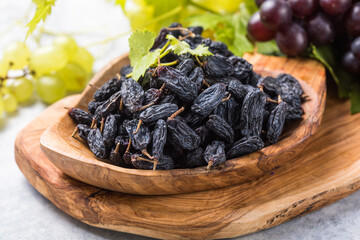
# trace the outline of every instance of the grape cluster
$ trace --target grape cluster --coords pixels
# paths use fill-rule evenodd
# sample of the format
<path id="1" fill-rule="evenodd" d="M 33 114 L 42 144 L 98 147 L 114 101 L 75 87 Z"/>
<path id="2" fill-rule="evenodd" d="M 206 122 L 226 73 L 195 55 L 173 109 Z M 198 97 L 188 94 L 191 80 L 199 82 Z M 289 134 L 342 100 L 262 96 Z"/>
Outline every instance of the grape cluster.
<path id="1" fill-rule="evenodd" d="M 253 14 L 248 23 L 247 27 L 250 38 L 256 41 L 262 42 L 274 39 L 281 52 L 289 56 L 296 56 L 304 53 L 309 43 L 319 46 L 331 44 L 338 46 L 346 46 L 340 51 L 344 52 L 342 60 L 343 65 L 346 70 L 352 73 L 360 73 L 360 2 L 349 0 L 267 0 L 255 0 L 260 10 Z M 345 47 L 351 45 L 351 48 Z"/>
<path id="2" fill-rule="evenodd" d="M 0 60 L 0 117 L 4 111 L 10 113 L 16 111 L 18 104 L 28 101 L 33 95 L 35 90 L 43 102 L 50 104 L 64 97 L 68 91 L 73 92 L 82 90 L 85 86 L 91 73 L 94 59 L 92 55 L 84 48 L 77 45 L 76 41 L 72 38 L 67 36 L 57 36 L 50 46 L 41 46 L 31 51 L 24 42 L 15 42 L 7 46 L 4 50 L 2 60 Z"/>

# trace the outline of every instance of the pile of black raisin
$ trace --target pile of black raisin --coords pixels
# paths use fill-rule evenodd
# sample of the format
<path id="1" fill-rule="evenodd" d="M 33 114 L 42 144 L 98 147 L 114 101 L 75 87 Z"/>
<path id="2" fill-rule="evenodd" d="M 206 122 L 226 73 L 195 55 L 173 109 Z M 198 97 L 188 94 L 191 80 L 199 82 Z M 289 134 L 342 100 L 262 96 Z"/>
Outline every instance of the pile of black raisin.
<path id="1" fill-rule="evenodd" d="M 169 53 L 164 60 L 168 62 L 179 60 L 176 66 L 161 66 L 156 69 L 150 67 L 144 76 L 138 82 L 127 76 L 133 69 L 129 66 L 123 67 L 118 74 L 95 92 L 94 99 L 88 105 L 88 112 L 77 108 L 69 108 L 69 114 L 77 124 L 74 133 L 86 141 L 90 149 L 96 157 L 118 166 L 129 168 L 166 170 L 174 168 L 192 168 L 204 166 L 210 167 L 219 165 L 230 159 L 254 152 L 270 144 L 276 143 L 286 122 L 302 118 L 303 113 L 302 104 L 303 89 L 295 78 L 287 74 L 282 74 L 277 77 L 262 77 L 252 70 L 252 65 L 242 58 L 233 55 L 224 43 L 201 38 L 202 27 L 188 28 L 196 37 L 189 37 L 187 32 L 173 29 L 182 25 L 176 23 L 161 30 L 152 49 L 162 48 L 167 40 L 165 35 L 170 34 L 178 38 L 181 36 L 193 48 L 202 43 L 215 55 L 202 58 L 201 62 L 192 55 L 184 54 L 179 56 Z"/>

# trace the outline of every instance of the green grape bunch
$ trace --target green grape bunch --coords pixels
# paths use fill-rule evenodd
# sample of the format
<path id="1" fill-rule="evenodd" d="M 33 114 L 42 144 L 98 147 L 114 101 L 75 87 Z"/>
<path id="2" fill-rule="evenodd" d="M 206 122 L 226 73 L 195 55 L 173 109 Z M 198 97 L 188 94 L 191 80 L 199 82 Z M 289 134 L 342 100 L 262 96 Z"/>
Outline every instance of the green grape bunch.
<path id="1" fill-rule="evenodd" d="M 85 87 L 92 73 L 94 58 L 86 48 L 79 46 L 73 38 L 64 35 L 60 35 L 55 37 L 51 45 L 41 46 L 31 51 L 24 42 L 14 42 L 8 45 L 4 50 L 2 58 L 0 61 L 0 118 L 4 112 L 11 113 L 15 112 L 20 104 L 27 102 L 33 97 L 37 95 L 44 103 L 49 104 L 53 103 L 62 98 L 69 92 L 79 92 Z"/>

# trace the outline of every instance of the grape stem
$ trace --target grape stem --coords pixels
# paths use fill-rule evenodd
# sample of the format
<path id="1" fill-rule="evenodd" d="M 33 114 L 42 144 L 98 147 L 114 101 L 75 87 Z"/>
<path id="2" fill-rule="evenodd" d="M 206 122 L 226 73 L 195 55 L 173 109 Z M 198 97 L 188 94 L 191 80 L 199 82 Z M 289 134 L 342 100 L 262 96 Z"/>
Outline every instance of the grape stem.
<path id="1" fill-rule="evenodd" d="M 197 62 L 198 62 L 201 67 L 203 67 L 204 64 L 200 61 L 197 55 L 195 55 L 195 58 Z"/>
<path id="2" fill-rule="evenodd" d="M 0 77 L 0 88 L 3 87 L 3 82 L 6 80 L 12 78 L 10 79 L 16 79 L 20 78 L 25 77 L 30 74 L 30 70 L 26 67 L 21 71 L 23 72 L 19 75 L 15 76 L 11 76 L 11 77 L 8 75 L 8 71 L 7 70 L 6 76 L 2 77 Z"/>
<path id="3" fill-rule="evenodd" d="M 160 51 L 160 55 L 166 50 L 170 43 L 169 39 L 167 42 Z"/>
<path id="4" fill-rule="evenodd" d="M 176 65 L 178 62 L 178 60 L 174 60 L 176 61 L 165 63 L 161 63 L 161 66 L 169 66 Z"/>

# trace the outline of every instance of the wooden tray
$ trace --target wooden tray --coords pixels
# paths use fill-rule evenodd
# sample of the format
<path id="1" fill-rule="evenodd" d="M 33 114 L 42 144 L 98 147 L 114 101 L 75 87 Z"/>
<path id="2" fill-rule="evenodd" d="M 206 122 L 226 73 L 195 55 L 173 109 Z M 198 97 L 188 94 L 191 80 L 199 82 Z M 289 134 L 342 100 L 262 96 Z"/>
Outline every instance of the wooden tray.
<path id="1" fill-rule="evenodd" d="M 281 166 L 292 160 L 292 157 L 297 155 L 316 131 L 321 121 L 325 105 L 326 88 L 325 69 L 321 64 L 313 60 L 296 58 L 290 59 L 282 57 L 267 56 L 258 54 L 253 55 L 247 54 L 243 57 L 253 64 L 255 71 L 266 76 L 276 76 L 282 73 L 289 73 L 297 78 L 309 100 L 302 104 L 304 111 L 303 119 L 288 125 L 282 134 L 279 142 L 268 146 L 256 152 L 228 160 L 221 166 L 209 170 L 205 166 L 192 169 L 176 169 L 161 171 L 144 170 L 124 168 L 109 164 L 96 158 L 84 142 L 71 137 L 73 131 L 76 125 L 66 112 L 60 117 L 45 131 L 40 140 L 42 150 L 54 165 L 69 176 L 86 183 L 105 189 L 126 193 L 142 195 L 155 195 L 178 194 L 195 192 L 230 186 L 256 179 L 269 172 L 276 167 Z M 100 86 L 106 81 L 111 78 L 125 65 L 129 63 L 128 55 L 123 55 L 109 63 L 95 75 L 91 82 L 95 86 Z M 86 109 L 87 104 L 93 97 L 95 88 L 87 87 L 83 92 L 79 101 L 71 102 L 68 107 L 74 106 Z"/>
<path id="2" fill-rule="evenodd" d="M 50 107 L 20 132 L 15 143 L 15 156 L 17 164 L 28 180 L 38 191 L 63 211 L 81 221 L 93 226 L 158 238 L 177 239 L 203 239 L 228 238 L 262 230 L 275 226 L 295 217 L 303 215 L 336 201 L 356 191 L 360 186 L 360 115 L 349 116 L 349 103 L 328 97 L 322 126 L 310 142 L 304 149 L 302 154 L 292 159 L 290 163 L 267 174 L 256 181 L 229 187 L 201 192 L 178 195 L 158 196 L 138 196 L 103 190 L 72 179 L 55 167 L 40 150 L 39 138 L 48 125 L 59 117 L 64 112 L 63 108 L 77 99 L 67 98 Z"/>

